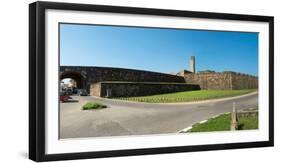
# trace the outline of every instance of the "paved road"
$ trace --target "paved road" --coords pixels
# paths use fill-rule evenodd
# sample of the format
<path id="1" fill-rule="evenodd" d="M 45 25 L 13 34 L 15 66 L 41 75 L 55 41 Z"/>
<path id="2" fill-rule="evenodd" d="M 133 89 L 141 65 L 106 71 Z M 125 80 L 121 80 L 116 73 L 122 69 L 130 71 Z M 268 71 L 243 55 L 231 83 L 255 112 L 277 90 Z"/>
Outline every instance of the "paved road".
<path id="1" fill-rule="evenodd" d="M 153 134 L 175 133 L 182 129 L 187 127 L 197 122 L 204 120 L 221 113 L 230 112 L 232 109 L 232 103 L 236 102 L 237 107 L 241 109 L 256 107 L 258 104 L 258 93 L 243 97 L 221 101 L 211 101 L 202 103 L 182 104 L 158 104 L 138 103 L 103 99 L 91 96 L 81 97 L 77 96 L 73 96 L 73 102 L 61 103 L 60 106 L 60 138 L 76 138 L 89 137 L 110 136 L 137 135 Z M 101 102 L 109 107 L 105 109 L 82 111 L 80 107 L 88 101 Z"/>

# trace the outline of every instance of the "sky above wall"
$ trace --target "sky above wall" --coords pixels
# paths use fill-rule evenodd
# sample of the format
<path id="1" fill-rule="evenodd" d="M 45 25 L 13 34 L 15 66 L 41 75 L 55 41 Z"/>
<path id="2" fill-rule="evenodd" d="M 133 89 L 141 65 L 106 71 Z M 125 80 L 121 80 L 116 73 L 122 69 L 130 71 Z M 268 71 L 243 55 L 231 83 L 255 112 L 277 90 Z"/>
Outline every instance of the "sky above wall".
<path id="1" fill-rule="evenodd" d="M 93 66 L 116 67 L 153 71 L 166 73 L 177 72 L 184 69 L 189 69 L 189 60 L 190 56 L 194 55 L 196 59 L 196 71 L 210 70 L 219 71 L 234 71 L 258 76 L 258 33 L 234 32 L 194 30 L 173 29 L 130 27 L 90 25 L 64 24 L 60 24 L 60 65 L 85 66 Z"/>

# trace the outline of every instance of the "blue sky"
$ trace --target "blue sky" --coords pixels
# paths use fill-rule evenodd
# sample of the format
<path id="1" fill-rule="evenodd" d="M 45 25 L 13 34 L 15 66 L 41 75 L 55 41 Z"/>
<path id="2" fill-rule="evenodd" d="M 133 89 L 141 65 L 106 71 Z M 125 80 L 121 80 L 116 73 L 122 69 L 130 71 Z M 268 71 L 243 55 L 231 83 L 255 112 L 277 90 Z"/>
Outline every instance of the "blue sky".
<path id="1" fill-rule="evenodd" d="M 93 66 L 116 67 L 137 69 L 153 71 L 166 73 L 175 72 L 185 69 L 189 69 L 188 63 L 190 56 L 194 55 L 196 59 L 196 71 L 206 70 L 223 71 L 234 71 L 258 76 L 258 33 L 232 32 L 193 30 L 167 29 L 153 28 L 120 27 L 114 26 L 81 25 L 67 24 L 60 24 L 60 59 L 61 65 L 86 66 Z"/>

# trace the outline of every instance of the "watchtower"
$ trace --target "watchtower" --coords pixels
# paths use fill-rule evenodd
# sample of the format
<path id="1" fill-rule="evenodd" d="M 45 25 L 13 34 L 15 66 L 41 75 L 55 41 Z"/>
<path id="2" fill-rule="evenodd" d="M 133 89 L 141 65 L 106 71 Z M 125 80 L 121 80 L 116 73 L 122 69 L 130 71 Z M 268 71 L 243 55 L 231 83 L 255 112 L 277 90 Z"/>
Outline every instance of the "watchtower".
<path id="1" fill-rule="evenodd" d="M 193 73 L 195 73 L 196 69 L 195 71 L 195 56 L 191 56 L 189 61 L 190 71 Z"/>

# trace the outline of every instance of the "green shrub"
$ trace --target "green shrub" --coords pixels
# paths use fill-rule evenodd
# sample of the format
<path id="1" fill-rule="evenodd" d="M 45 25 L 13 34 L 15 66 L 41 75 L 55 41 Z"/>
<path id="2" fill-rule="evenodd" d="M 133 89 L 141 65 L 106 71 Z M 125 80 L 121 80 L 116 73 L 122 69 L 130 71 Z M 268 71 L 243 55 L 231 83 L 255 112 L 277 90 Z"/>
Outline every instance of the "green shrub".
<path id="1" fill-rule="evenodd" d="M 107 108 L 105 107 L 107 106 L 100 103 L 88 102 L 82 106 L 82 109 L 85 110 L 98 109 L 103 108 Z"/>

